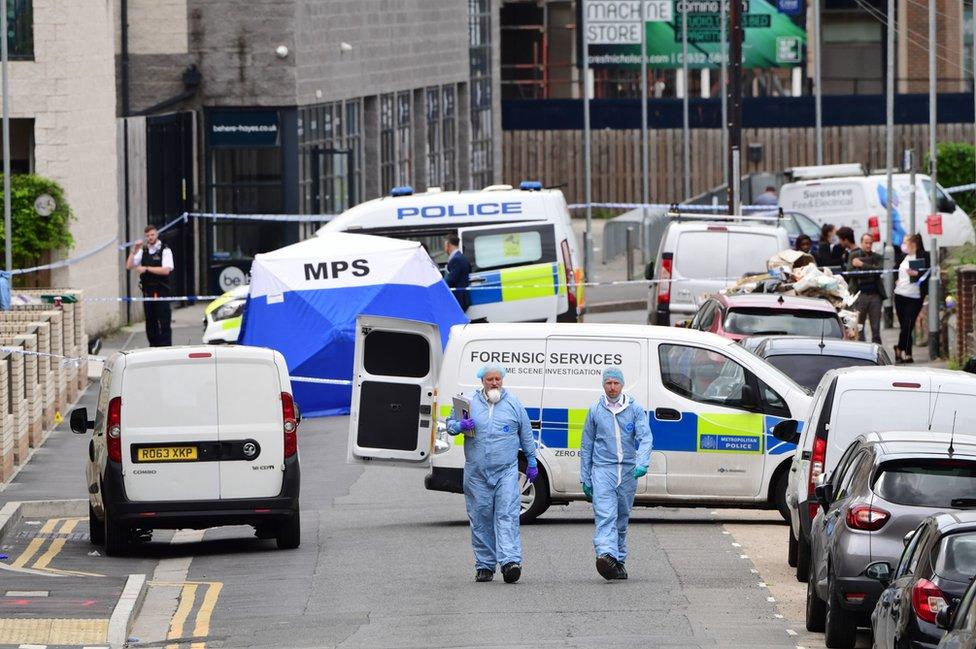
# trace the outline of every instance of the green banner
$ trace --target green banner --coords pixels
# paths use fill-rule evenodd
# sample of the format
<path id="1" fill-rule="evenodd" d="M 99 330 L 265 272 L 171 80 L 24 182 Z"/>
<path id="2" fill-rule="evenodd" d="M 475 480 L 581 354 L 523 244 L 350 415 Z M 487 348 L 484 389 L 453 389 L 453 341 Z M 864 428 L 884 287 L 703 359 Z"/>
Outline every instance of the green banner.
<path id="1" fill-rule="evenodd" d="M 712 0 L 674 0 L 670 20 L 649 21 L 645 23 L 647 65 L 652 68 L 682 68 L 683 23 L 681 9 L 687 7 L 688 50 L 689 68 L 718 68 L 721 64 L 721 17 L 718 11 L 719 3 Z M 765 0 L 744 0 L 743 5 L 743 68 L 795 67 L 803 64 L 807 32 L 790 17 Z M 611 43 L 606 39 L 599 43 L 593 34 L 611 34 L 609 21 L 601 23 L 599 14 L 594 11 L 589 14 L 587 24 L 591 68 L 614 67 L 640 68 L 640 44 L 634 44 L 632 35 L 628 44 Z M 609 3 L 603 2 L 601 10 Z"/>

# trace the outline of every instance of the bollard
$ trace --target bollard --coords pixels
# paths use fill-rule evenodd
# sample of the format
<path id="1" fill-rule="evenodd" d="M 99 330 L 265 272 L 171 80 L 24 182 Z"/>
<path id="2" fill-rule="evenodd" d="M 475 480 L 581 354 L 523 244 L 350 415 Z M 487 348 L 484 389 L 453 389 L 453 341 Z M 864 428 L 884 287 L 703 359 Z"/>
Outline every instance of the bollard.
<path id="1" fill-rule="evenodd" d="M 626 276 L 628 281 L 634 280 L 633 268 L 635 243 L 635 232 L 633 227 L 627 227 L 626 232 L 626 254 L 627 272 Z"/>

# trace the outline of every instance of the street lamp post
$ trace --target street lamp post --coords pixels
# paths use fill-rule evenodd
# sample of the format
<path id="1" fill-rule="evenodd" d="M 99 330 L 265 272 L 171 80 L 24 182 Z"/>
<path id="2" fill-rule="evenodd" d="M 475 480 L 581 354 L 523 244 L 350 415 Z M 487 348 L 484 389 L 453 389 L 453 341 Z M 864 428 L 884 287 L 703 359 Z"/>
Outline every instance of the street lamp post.
<path id="1" fill-rule="evenodd" d="M 0 0 L 0 54 L 2 73 L 2 127 L 3 149 L 4 233 L 5 247 L 5 269 L 9 274 L 12 270 L 12 235 L 11 212 L 10 152 L 9 121 L 8 62 L 8 31 L 7 10 L 8 0 Z"/>

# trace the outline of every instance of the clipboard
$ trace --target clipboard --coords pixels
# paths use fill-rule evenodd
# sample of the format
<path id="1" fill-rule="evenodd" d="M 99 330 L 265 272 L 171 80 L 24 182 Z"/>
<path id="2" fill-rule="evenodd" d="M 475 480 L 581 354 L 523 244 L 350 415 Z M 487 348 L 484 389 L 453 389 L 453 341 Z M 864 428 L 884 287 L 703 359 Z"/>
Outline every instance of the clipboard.
<path id="1" fill-rule="evenodd" d="M 454 396 L 452 400 L 453 402 L 454 415 L 458 420 L 470 418 L 471 408 L 471 403 L 470 399 L 464 396 Z M 467 437 L 473 437 L 475 432 L 473 429 L 469 431 L 464 431 L 464 435 Z"/>
<path id="2" fill-rule="evenodd" d="M 927 260 L 923 259 L 915 259 L 913 260 L 909 260 L 909 269 L 914 270 L 919 272 L 919 275 L 911 278 L 911 283 L 917 283 L 921 278 L 923 271 L 927 270 L 928 267 Z"/>

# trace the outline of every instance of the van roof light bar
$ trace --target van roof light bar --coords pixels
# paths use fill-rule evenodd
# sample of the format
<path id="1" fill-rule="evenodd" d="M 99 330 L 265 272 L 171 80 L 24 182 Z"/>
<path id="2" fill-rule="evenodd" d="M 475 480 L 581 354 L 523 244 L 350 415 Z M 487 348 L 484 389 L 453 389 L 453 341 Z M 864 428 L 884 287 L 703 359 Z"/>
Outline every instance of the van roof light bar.
<path id="1" fill-rule="evenodd" d="M 793 167 L 786 170 L 786 174 L 793 180 L 804 180 L 836 177 L 853 176 L 866 176 L 865 169 L 861 163 L 846 163 L 842 164 L 811 166 L 803 166 Z"/>
<path id="2" fill-rule="evenodd" d="M 535 181 L 525 180 L 520 183 L 519 189 L 525 191 L 540 191 L 544 188 L 540 181 Z"/>
<path id="3" fill-rule="evenodd" d="M 413 195 L 414 193 L 412 186 L 406 185 L 404 186 L 399 186 L 392 188 L 390 193 L 391 197 L 397 197 Z"/>
<path id="4" fill-rule="evenodd" d="M 790 217 L 785 217 L 781 207 L 775 215 L 760 216 L 750 215 L 740 215 L 715 214 L 704 212 L 683 212 L 679 210 L 677 205 L 672 205 L 667 213 L 667 217 L 676 221 L 687 220 L 712 221 L 723 221 L 728 222 L 732 221 L 763 222 L 776 223 Z"/>

